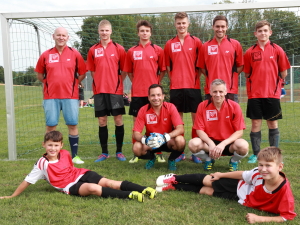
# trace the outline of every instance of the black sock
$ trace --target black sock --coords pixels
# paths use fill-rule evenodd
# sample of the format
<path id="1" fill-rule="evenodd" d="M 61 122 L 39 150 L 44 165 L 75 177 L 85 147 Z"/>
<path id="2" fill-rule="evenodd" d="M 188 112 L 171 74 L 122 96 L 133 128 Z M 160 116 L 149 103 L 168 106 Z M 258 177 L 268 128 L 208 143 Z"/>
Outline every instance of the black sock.
<path id="1" fill-rule="evenodd" d="M 168 159 L 171 161 L 172 161 L 179 157 L 184 151 L 180 151 L 172 150 L 170 155 Z"/>
<path id="2" fill-rule="evenodd" d="M 122 126 L 115 126 L 115 130 L 116 144 L 117 149 L 116 152 L 122 152 L 122 149 L 124 137 L 124 125 L 120 125 Z"/>
<path id="3" fill-rule="evenodd" d="M 261 138 L 261 131 L 257 132 L 251 132 L 250 135 L 251 142 L 254 155 L 257 155 L 258 154 L 260 150 Z"/>
<path id="4" fill-rule="evenodd" d="M 188 191 L 192 192 L 199 193 L 200 189 L 204 186 L 203 185 L 197 186 L 199 185 L 185 184 L 179 183 L 181 184 L 173 184 L 173 186 L 174 186 L 176 190 Z"/>
<path id="5" fill-rule="evenodd" d="M 154 152 L 153 152 L 149 150 L 147 150 L 147 153 L 145 155 L 139 156 L 139 159 L 153 159 L 155 157 Z"/>
<path id="6" fill-rule="evenodd" d="M 102 149 L 102 153 L 104 153 L 108 154 L 108 144 L 107 146 L 108 138 L 108 131 L 107 126 L 101 127 L 99 125 L 99 136 L 100 144 Z"/>
<path id="7" fill-rule="evenodd" d="M 146 187 L 147 189 L 147 187 L 136 184 L 125 180 L 125 181 L 122 182 L 120 188 L 123 191 L 137 191 L 141 193 L 142 193 L 142 192 Z"/>
<path id="8" fill-rule="evenodd" d="M 278 129 L 278 128 L 274 129 L 269 129 L 269 142 L 270 146 L 273 146 L 278 147 L 279 145 L 280 133 Z"/>
<path id="9" fill-rule="evenodd" d="M 102 193 L 101 197 L 106 198 L 110 197 L 113 198 L 119 198 L 123 199 L 130 198 L 128 197 L 131 192 L 132 191 L 123 191 L 110 188 L 104 187 L 102 187 Z"/>
<path id="10" fill-rule="evenodd" d="M 72 155 L 72 159 L 73 158 L 77 155 L 78 149 L 79 135 L 70 135 L 69 133 L 69 141 Z"/>
<path id="11" fill-rule="evenodd" d="M 199 186 L 203 185 L 203 179 L 208 175 L 206 174 L 187 174 L 183 175 L 175 175 L 175 177 L 176 181 L 180 183 L 184 183 L 191 184 Z"/>

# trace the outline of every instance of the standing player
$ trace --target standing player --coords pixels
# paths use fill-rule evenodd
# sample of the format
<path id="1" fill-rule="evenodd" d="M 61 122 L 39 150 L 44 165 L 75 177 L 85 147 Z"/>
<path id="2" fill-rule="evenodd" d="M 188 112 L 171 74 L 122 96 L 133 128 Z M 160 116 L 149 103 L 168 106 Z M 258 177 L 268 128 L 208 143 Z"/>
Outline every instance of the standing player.
<path id="1" fill-rule="evenodd" d="M 148 98 L 148 89 L 150 85 L 155 84 L 159 84 L 165 73 L 164 56 L 162 48 L 158 46 L 151 43 L 150 39 L 152 32 L 152 25 L 148 21 L 144 20 L 140 20 L 136 25 L 139 38 L 140 38 L 138 45 L 134 46 L 128 50 L 125 63 L 124 70 L 128 75 L 132 83 L 131 92 L 132 100 L 130 106 L 129 115 L 133 115 L 133 123 L 135 122 L 139 109 L 143 106 L 149 103 Z M 165 162 L 165 161 L 161 153 L 158 156 L 158 160 L 161 162 Z M 133 163 L 138 161 L 138 157 L 134 156 L 135 157 L 128 162 Z"/>
<path id="2" fill-rule="evenodd" d="M 257 160 L 257 155 L 260 151 L 261 137 L 261 130 L 262 118 L 266 120 L 269 131 L 269 145 L 278 147 L 280 135 L 279 133 L 277 120 L 282 118 L 282 113 L 280 104 L 281 86 L 281 80 L 287 76 L 287 71 L 290 67 L 290 64 L 286 55 L 282 48 L 269 40 L 269 38 L 272 34 L 271 26 L 269 22 L 263 20 L 255 24 L 255 30 L 254 34 L 258 42 L 247 50 L 244 56 L 245 65 L 244 70 L 247 81 L 247 93 L 248 97 L 247 110 L 247 117 L 251 119 L 252 123 L 250 137 L 254 154 L 249 157 L 249 163 L 255 163 Z"/>
<path id="3" fill-rule="evenodd" d="M 73 163 L 80 164 L 84 163 L 77 154 L 78 150 L 79 136 L 77 125 L 78 121 L 79 106 L 78 102 L 79 96 L 79 91 L 78 84 L 85 78 L 86 68 L 85 62 L 79 52 L 75 49 L 67 46 L 67 44 L 69 37 L 67 30 L 63 27 L 59 27 L 54 31 L 53 38 L 55 42 L 55 47 L 44 52 L 40 57 L 37 63 L 35 70 L 37 77 L 43 84 L 43 104 L 46 122 L 46 133 L 55 130 L 59 120 L 60 111 L 62 111 L 67 126 L 69 131 L 69 141 L 72 153 Z"/>
<path id="4" fill-rule="evenodd" d="M 154 165 L 156 158 L 153 152 L 160 151 L 164 151 L 171 152 L 168 161 L 168 166 L 169 170 L 175 170 L 177 169 L 175 161 L 176 158 L 181 155 L 185 147 L 185 140 L 183 136 L 184 132 L 184 128 L 182 120 L 174 105 L 170 103 L 164 102 L 163 87 L 157 84 L 154 84 L 149 87 L 148 95 L 148 99 L 150 103 L 142 107 L 139 111 L 133 130 L 133 137 L 136 141 L 133 146 L 133 151 L 136 156 L 140 156 L 148 154 L 151 158 L 144 167 L 147 169 L 151 169 Z M 146 127 L 146 134 L 142 135 L 143 128 Z M 151 133 L 155 133 L 155 140 L 153 140 Z"/>
<path id="5" fill-rule="evenodd" d="M 242 137 L 245 126 L 243 115 L 239 104 L 229 99 L 225 99 L 225 95 L 227 94 L 226 85 L 224 81 L 220 79 L 215 79 L 210 86 L 210 90 L 211 98 L 199 104 L 193 129 L 196 129 L 198 136 L 189 141 L 189 147 L 192 152 L 197 154 L 201 159 L 205 161 L 204 170 L 211 170 L 216 158 L 219 159 L 221 155 L 225 155 L 232 156 L 229 162 L 229 170 L 234 171 L 238 170 L 238 161 L 245 157 L 248 153 L 248 142 L 240 137 Z"/>
<path id="6" fill-rule="evenodd" d="M 87 66 L 90 71 L 93 78 L 94 105 L 95 113 L 95 117 L 98 117 L 99 125 L 99 138 L 102 150 L 102 153 L 95 162 L 99 162 L 109 158 L 108 149 L 108 140 L 107 117 L 111 115 L 114 117 L 115 126 L 116 146 L 117 147 L 116 154 L 117 159 L 124 162 L 126 159 L 122 152 L 122 148 L 124 136 L 124 128 L 122 116 L 125 112 L 123 97 L 123 81 L 126 76 L 126 73 L 122 73 L 126 55 L 124 48 L 120 45 L 112 41 L 110 37 L 112 33 L 112 27 L 110 22 L 106 20 L 103 20 L 99 22 L 98 31 L 100 38 L 100 42 L 94 45 L 89 49 L 87 61 Z"/>
<path id="7" fill-rule="evenodd" d="M 167 41 L 164 49 L 166 65 L 170 81 L 170 102 L 175 105 L 182 119 L 183 117 L 183 113 L 191 112 L 192 122 L 194 122 L 195 115 L 198 105 L 202 100 L 200 86 L 200 74 L 196 66 L 197 59 L 202 43 L 200 39 L 189 34 L 188 32 L 189 22 L 188 15 L 184 12 L 180 12 L 175 15 L 175 25 L 177 32 L 177 36 Z M 197 163 L 201 162 L 196 156 L 192 155 L 192 160 Z M 185 158 L 183 153 L 176 161 L 179 161 Z"/>
<path id="8" fill-rule="evenodd" d="M 206 80 L 205 91 L 206 99 L 210 99 L 210 85 L 212 81 L 216 79 L 220 79 L 224 80 L 227 85 L 227 97 L 232 100 L 238 102 L 238 74 L 242 72 L 243 68 L 243 52 L 242 48 L 240 44 L 237 40 L 229 38 L 226 34 L 228 27 L 228 21 L 225 16 L 219 15 L 214 18 L 213 23 L 212 29 L 214 30 L 214 38 L 204 43 L 199 53 L 197 65 L 205 76 Z"/>

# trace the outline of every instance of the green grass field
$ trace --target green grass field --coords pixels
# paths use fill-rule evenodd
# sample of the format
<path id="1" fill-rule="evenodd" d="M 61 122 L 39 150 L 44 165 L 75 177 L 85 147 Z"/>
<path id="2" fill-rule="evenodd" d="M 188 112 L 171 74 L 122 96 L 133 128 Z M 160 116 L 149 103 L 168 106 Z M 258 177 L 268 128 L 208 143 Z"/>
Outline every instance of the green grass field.
<path id="1" fill-rule="evenodd" d="M 94 196 L 84 198 L 65 195 L 56 191 L 46 181 L 40 181 L 36 184 L 30 186 L 21 196 L 11 199 L 0 200 L 0 224 L 6 225 L 17 224 L 211 224 L 246 224 L 245 215 L 249 212 L 265 216 L 269 214 L 242 206 L 235 202 L 187 192 L 171 191 L 158 194 L 157 198 L 152 200 L 146 199 L 144 203 L 139 203 L 135 201 L 114 199 L 104 199 Z M 15 95 L 18 159 L 17 161 L 8 161 L 4 86 L 0 86 L 0 98 L 4 106 L 0 108 L 0 157 L 1 161 L 0 172 L 0 196 L 10 195 L 29 172 L 35 162 L 43 153 L 41 146 L 44 130 L 44 120 L 41 105 L 41 89 L 37 87 L 15 87 Z M 93 163 L 101 151 L 98 142 L 98 131 L 97 120 L 93 117 L 93 108 L 82 108 L 80 112 L 80 121 L 79 125 L 80 137 L 80 146 L 79 151 L 80 155 L 85 162 L 81 167 L 93 170 L 109 178 L 117 180 L 127 180 L 147 186 L 155 187 L 155 180 L 160 175 L 170 173 L 167 169 L 167 163 L 156 163 L 154 168 L 149 171 L 144 169 L 145 160 L 141 160 L 135 164 L 129 164 L 128 161 L 132 155 L 131 150 L 130 137 L 132 122 L 130 116 L 124 116 L 126 133 L 124 143 L 124 152 L 128 160 L 120 163 L 114 156 L 115 150 L 113 134 L 110 134 L 110 140 L 109 150 L 112 157 L 100 163 Z M 296 213 L 299 214 L 300 189 L 299 146 L 299 103 L 286 103 L 282 104 L 284 119 L 280 121 L 281 141 L 280 147 L 284 150 L 284 171 L 289 179 L 294 193 Z M 177 163 L 178 169 L 176 174 L 195 173 L 204 173 L 202 166 L 187 160 Z M 220 171 L 226 171 L 229 158 L 223 156 L 215 165 L 213 172 Z M 58 129 L 63 132 L 65 139 L 65 148 L 69 150 L 66 126 L 62 118 Z M 191 124 L 189 115 L 185 115 L 186 139 L 190 137 L 190 131 Z M 251 169 L 255 166 L 248 164 L 246 158 L 240 165 L 241 170 Z M 264 127 L 262 148 L 268 145 L 266 127 Z M 249 119 L 246 119 L 247 128 L 244 134 L 244 139 L 249 140 Z M 297 216 L 294 220 L 286 224 L 300 224 L 300 220 Z M 109 130 L 114 131 L 112 119 L 109 123 Z M 164 152 L 165 159 L 169 156 Z M 189 155 L 187 147 L 185 154 Z M 245 109 L 245 104 L 240 105 Z"/>

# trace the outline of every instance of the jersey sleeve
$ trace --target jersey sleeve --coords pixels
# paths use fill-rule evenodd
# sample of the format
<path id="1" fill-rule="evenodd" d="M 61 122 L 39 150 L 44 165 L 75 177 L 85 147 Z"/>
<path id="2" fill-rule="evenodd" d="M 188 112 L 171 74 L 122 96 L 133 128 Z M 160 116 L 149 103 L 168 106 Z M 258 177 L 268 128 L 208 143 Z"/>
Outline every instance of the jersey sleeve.
<path id="1" fill-rule="evenodd" d="M 201 46 L 201 47 L 198 53 L 198 57 L 196 65 L 198 68 L 205 69 L 205 44 L 204 44 L 202 45 Z"/>
<path id="2" fill-rule="evenodd" d="M 118 51 L 119 51 L 120 68 L 121 71 L 124 71 L 124 67 L 126 58 L 126 52 L 124 48 L 124 47 L 119 45 Z"/>
<path id="3" fill-rule="evenodd" d="M 165 46 L 164 49 L 165 66 L 168 67 L 170 67 L 170 63 L 171 65 L 170 60 L 171 60 L 170 56 L 171 58 L 170 53 L 170 42 L 168 41 Z"/>
<path id="4" fill-rule="evenodd" d="M 82 56 L 78 51 L 74 49 L 76 51 L 77 65 L 77 71 L 79 75 L 84 75 L 87 71 L 85 62 Z"/>
<path id="5" fill-rule="evenodd" d="M 45 54 L 43 53 L 39 58 L 37 63 L 36 65 L 35 72 L 43 74 L 45 74 L 46 67 L 45 60 Z"/>
<path id="6" fill-rule="evenodd" d="M 146 110 L 147 104 L 146 107 L 144 106 L 139 110 L 136 120 L 134 124 L 133 131 L 136 131 L 141 133 L 143 130 L 146 122 L 145 117 Z"/>
<path id="7" fill-rule="evenodd" d="M 279 72 L 282 72 L 290 68 L 290 63 L 286 54 L 280 46 L 279 53 L 279 57 L 278 64 Z"/>
<path id="8" fill-rule="evenodd" d="M 87 59 L 87 65 L 86 63 L 87 67 L 87 70 L 94 72 L 95 71 L 94 56 L 94 49 L 95 48 L 91 47 L 88 52 Z"/>
<path id="9" fill-rule="evenodd" d="M 244 64 L 243 50 L 241 45 L 237 40 L 236 42 L 236 47 L 235 45 L 236 53 L 236 57 L 235 62 L 237 67 L 243 66 Z"/>
<path id="10" fill-rule="evenodd" d="M 251 59 L 250 50 L 248 49 L 244 55 L 244 67 L 243 69 L 244 73 L 251 74 L 252 69 L 251 66 Z"/>
<path id="11" fill-rule="evenodd" d="M 182 125 L 184 124 L 181 118 L 179 113 L 178 112 L 177 108 L 171 103 L 170 102 L 170 106 L 169 113 L 170 113 L 173 126 L 174 127 L 179 126 L 177 125 Z"/>
<path id="12" fill-rule="evenodd" d="M 245 125 L 243 114 L 241 109 L 239 105 L 240 104 L 233 104 L 235 105 L 234 108 L 234 117 L 232 123 L 235 131 L 240 130 L 244 130 L 246 128 Z"/>
<path id="13" fill-rule="evenodd" d="M 195 117 L 194 126 L 193 124 L 193 129 L 198 130 L 203 130 L 204 132 L 205 128 L 205 124 L 203 120 L 206 118 L 203 118 L 203 110 L 205 110 L 203 106 L 204 104 L 203 102 L 199 104 L 197 110 Z"/>
<path id="14" fill-rule="evenodd" d="M 285 193 L 282 194 L 282 197 L 278 206 L 278 210 L 281 217 L 285 220 L 293 220 L 296 216 L 297 215 L 294 211 L 294 199 L 290 186 L 289 182 L 288 182 L 284 185 L 286 185 L 285 189 Z"/>
<path id="15" fill-rule="evenodd" d="M 35 164 L 31 172 L 26 176 L 25 181 L 29 182 L 27 183 L 35 184 L 38 180 L 42 179 L 46 179 L 46 178 L 43 173 L 42 170 L 39 169 L 37 165 L 38 164 Z"/>
<path id="16" fill-rule="evenodd" d="M 158 58 L 159 56 L 158 63 L 158 64 L 160 72 L 162 72 L 166 70 L 165 60 L 165 56 L 164 51 L 161 47 L 157 46 L 159 50 L 158 53 Z"/>
<path id="17" fill-rule="evenodd" d="M 258 173 L 258 169 L 257 167 L 253 169 L 248 171 L 243 171 L 242 175 L 243 179 L 246 183 L 250 185 L 254 185 L 255 183 L 258 179 L 263 179 L 260 176 L 259 171 Z"/>
<path id="18" fill-rule="evenodd" d="M 133 73 L 133 66 L 132 55 L 132 51 L 133 50 L 129 49 L 126 55 L 124 67 L 124 71 L 129 73 Z"/>

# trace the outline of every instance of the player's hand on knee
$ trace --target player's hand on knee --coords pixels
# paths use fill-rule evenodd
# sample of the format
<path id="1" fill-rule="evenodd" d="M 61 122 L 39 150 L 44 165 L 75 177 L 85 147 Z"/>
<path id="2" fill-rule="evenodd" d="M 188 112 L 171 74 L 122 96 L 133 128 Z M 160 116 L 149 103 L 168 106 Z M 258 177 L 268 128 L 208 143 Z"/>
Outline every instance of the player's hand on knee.
<path id="1" fill-rule="evenodd" d="M 157 133 L 151 133 L 150 136 L 149 140 L 147 145 L 153 149 L 156 149 L 160 147 L 164 144 L 168 142 L 171 138 L 169 134 L 167 133 L 163 134 Z"/>

